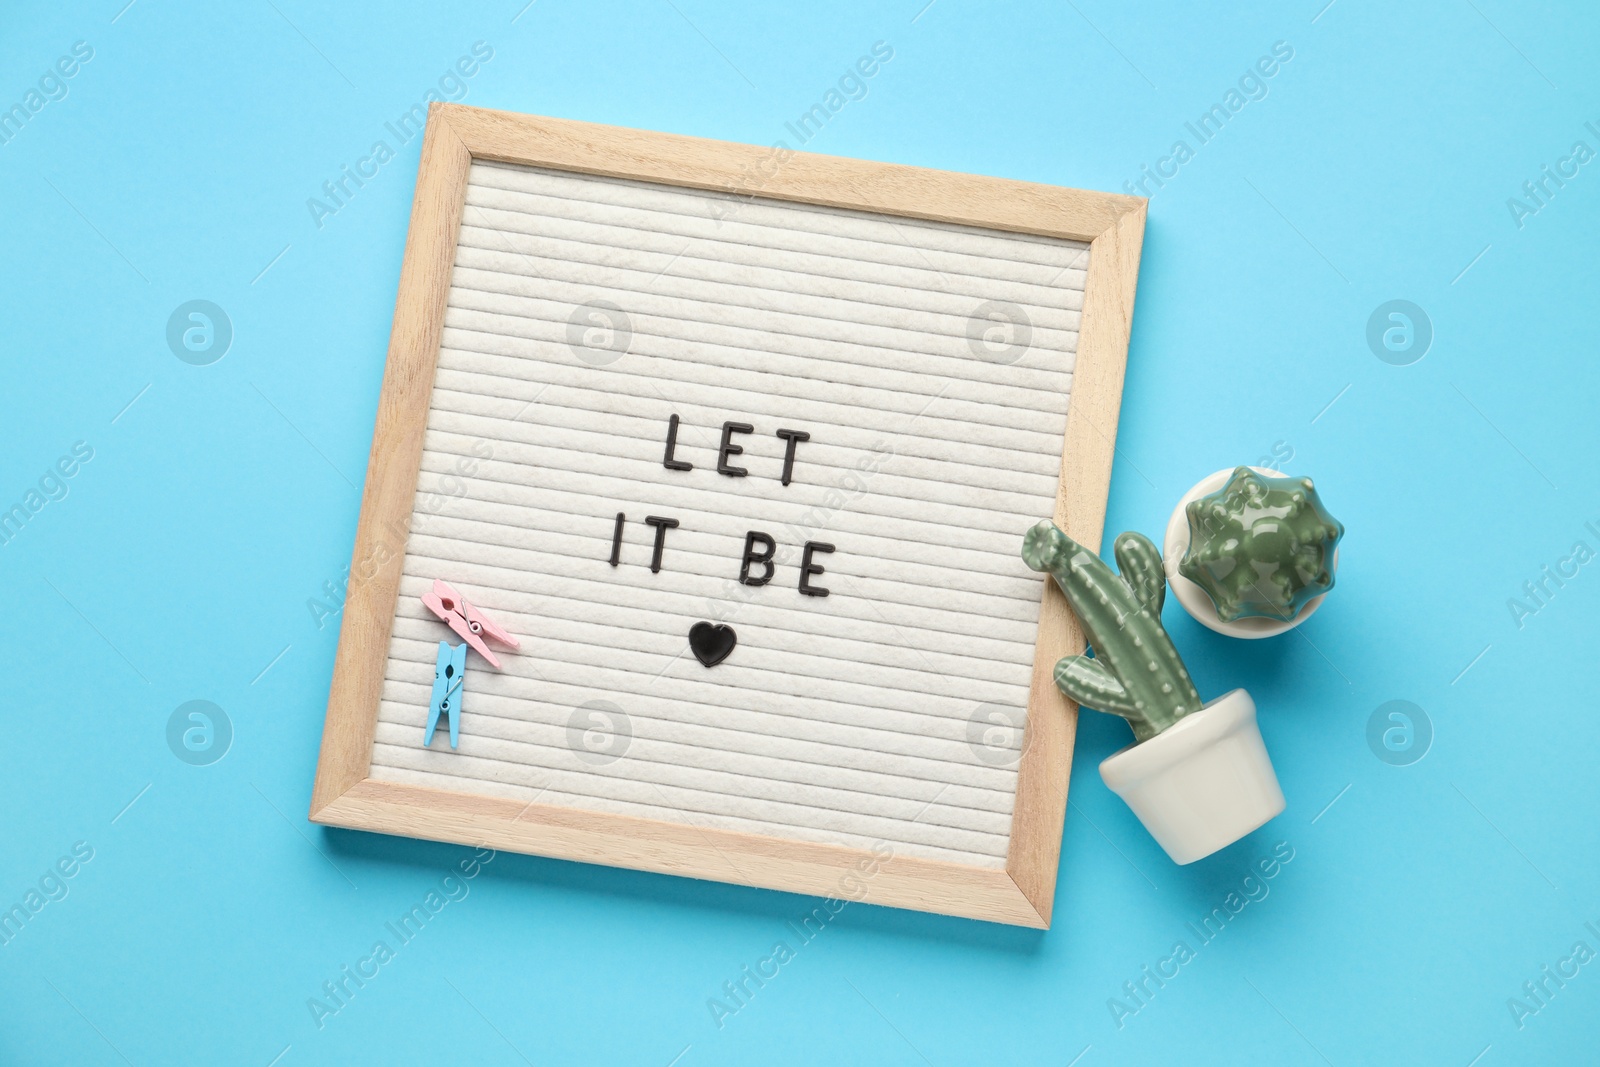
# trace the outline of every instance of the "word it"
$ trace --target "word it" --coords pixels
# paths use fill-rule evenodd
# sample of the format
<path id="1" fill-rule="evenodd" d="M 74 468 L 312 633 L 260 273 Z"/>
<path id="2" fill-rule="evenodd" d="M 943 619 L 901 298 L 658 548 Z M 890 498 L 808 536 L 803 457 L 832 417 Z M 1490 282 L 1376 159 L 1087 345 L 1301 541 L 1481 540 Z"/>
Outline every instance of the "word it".
<path id="1" fill-rule="evenodd" d="M 739 583 L 749 586 L 764 586 L 771 580 L 775 572 L 774 558 L 778 550 L 774 539 L 763 531 L 751 530 L 746 533 L 739 577 Z M 835 552 L 835 546 L 826 542 L 807 541 L 803 547 L 798 590 L 808 596 L 827 597 L 830 590 L 811 584 L 810 578 L 825 572 L 825 568 L 814 562 L 815 554 Z M 678 519 L 648 515 L 643 521 L 655 530 L 650 571 L 657 574 L 661 570 L 668 529 L 679 528 Z M 619 566 L 627 513 L 618 512 L 615 521 L 610 566 Z M 764 573 L 758 577 L 750 573 L 753 563 L 764 567 Z"/>

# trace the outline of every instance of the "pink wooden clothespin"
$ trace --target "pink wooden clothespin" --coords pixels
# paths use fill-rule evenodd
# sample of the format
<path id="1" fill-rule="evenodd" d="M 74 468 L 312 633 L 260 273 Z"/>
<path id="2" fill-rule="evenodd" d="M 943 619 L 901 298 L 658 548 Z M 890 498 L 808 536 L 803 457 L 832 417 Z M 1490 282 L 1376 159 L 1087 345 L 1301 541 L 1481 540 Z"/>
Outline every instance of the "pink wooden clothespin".
<path id="1" fill-rule="evenodd" d="M 432 590 L 421 597 L 423 603 L 493 666 L 499 669 L 500 661 L 484 642 L 485 637 L 512 649 L 520 648 L 518 640 L 464 599 L 452 586 L 441 580 L 435 580 Z"/>

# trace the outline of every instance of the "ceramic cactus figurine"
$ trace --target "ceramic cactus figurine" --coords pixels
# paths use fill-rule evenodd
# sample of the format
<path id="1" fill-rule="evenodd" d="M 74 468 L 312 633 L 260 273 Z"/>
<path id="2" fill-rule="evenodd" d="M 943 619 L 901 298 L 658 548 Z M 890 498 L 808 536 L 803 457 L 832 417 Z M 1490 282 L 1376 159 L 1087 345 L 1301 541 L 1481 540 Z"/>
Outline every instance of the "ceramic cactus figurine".
<path id="1" fill-rule="evenodd" d="M 1189 864 L 1227 846 L 1280 813 L 1286 804 L 1257 724 L 1254 701 L 1240 688 L 1204 704 L 1159 619 L 1167 585 L 1161 557 L 1151 540 L 1133 531 L 1117 537 L 1114 547 L 1120 578 L 1094 553 L 1077 543 L 1047 520 L 1027 531 L 1021 555 L 1031 569 L 1050 573 L 1068 600 L 1097 656 L 1064 656 L 1053 669 L 1056 686 L 1079 703 L 1127 718 L 1136 741 L 1100 763 L 1101 779 L 1125 801 L 1175 863 Z"/>
<path id="2" fill-rule="evenodd" d="M 1138 743 L 1152 738 L 1203 706 L 1198 693 L 1159 618 L 1166 588 L 1160 553 L 1149 539 L 1135 532 L 1126 532 L 1116 539 L 1114 551 L 1121 573 L 1120 578 L 1097 556 L 1069 538 L 1048 520 L 1033 527 L 1025 537 L 1022 557 L 1030 569 L 1049 572 L 1067 597 L 1097 657 L 1067 656 L 1054 667 L 1055 685 L 1077 702 L 1128 719 Z"/>
<path id="3" fill-rule="evenodd" d="M 1324 508 L 1310 478 L 1270 477 L 1240 466 L 1220 490 L 1190 502 L 1185 508 L 1191 541 L 1179 564 L 1179 572 L 1202 589 L 1214 604 L 1219 618 L 1225 622 L 1251 617 L 1292 620 L 1308 602 L 1333 587 L 1332 556 L 1345 527 Z"/>

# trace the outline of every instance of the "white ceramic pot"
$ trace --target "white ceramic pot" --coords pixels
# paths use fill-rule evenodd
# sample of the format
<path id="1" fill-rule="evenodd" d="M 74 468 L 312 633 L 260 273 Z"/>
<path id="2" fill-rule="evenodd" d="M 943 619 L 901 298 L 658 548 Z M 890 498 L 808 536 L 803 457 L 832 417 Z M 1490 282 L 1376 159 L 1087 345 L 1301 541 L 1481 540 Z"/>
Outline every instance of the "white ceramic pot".
<path id="1" fill-rule="evenodd" d="M 1269 637 L 1283 633 L 1305 621 L 1322 604 L 1326 594 L 1310 599 L 1293 618 L 1286 620 L 1267 617 L 1245 617 L 1229 621 L 1222 620 L 1206 592 L 1180 573 L 1178 568 L 1191 540 L 1185 508 L 1190 502 L 1220 489 L 1226 484 L 1236 468 L 1231 467 L 1216 472 L 1199 482 L 1184 495 L 1172 513 L 1164 536 L 1163 560 L 1169 586 L 1178 602 L 1194 619 L 1213 631 L 1236 638 L 1255 639 Z M 1251 467 L 1256 473 L 1269 477 L 1282 477 L 1282 472 L 1262 467 Z M 1339 556 L 1335 547 L 1329 567 L 1336 574 Z"/>
<path id="2" fill-rule="evenodd" d="M 1122 797 L 1169 856 L 1179 865 L 1194 862 L 1242 838 L 1285 810 L 1285 800 L 1257 725 L 1254 702 L 1246 691 L 1236 688 L 1154 737 L 1119 751 L 1101 763 L 1100 773 L 1107 786 Z"/>

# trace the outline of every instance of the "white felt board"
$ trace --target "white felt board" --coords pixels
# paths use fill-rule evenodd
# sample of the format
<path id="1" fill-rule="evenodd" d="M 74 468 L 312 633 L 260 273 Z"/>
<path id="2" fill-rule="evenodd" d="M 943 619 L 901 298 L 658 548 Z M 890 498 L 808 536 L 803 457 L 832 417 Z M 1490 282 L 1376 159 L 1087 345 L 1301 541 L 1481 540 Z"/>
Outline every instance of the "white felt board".
<path id="1" fill-rule="evenodd" d="M 371 778 L 861 848 L 887 841 L 899 854 L 1004 867 L 1043 581 L 1018 558 L 1023 532 L 1054 509 L 1089 248 L 1083 243 L 763 199 L 745 201 L 679 187 L 476 161 L 472 162 L 371 760 Z M 497 672 L 469 653 L 458 752 L 440 735 L 422 746 L 438 641 L 459 641 L 418 599 L 440 577 L 523 640 Z M 696 621 L 725 621 L 739 636 L 730 658 L 708 669 L 688 653 L 687 632 Z M 760 588 L 737 584 L 746 531 L 768 532 L 780 550 L 773 580 Z M 836 546 L 815 558 L 827 598 L 798 592 L 800 550 L 807 540 Z M 737 436 L 742 479 L 716 473 L 722 425 L 730 419 L 755 429 Z M 777 428 L 805 430 L 788 487 Z M 651 515 L 676 518 L 653 574 Z M 689 472 L 662 465 L 669 415 L 681 417 L 675 454 Z M 609 565 L 616 513 L 627 513 L 619 567 Z"/>

